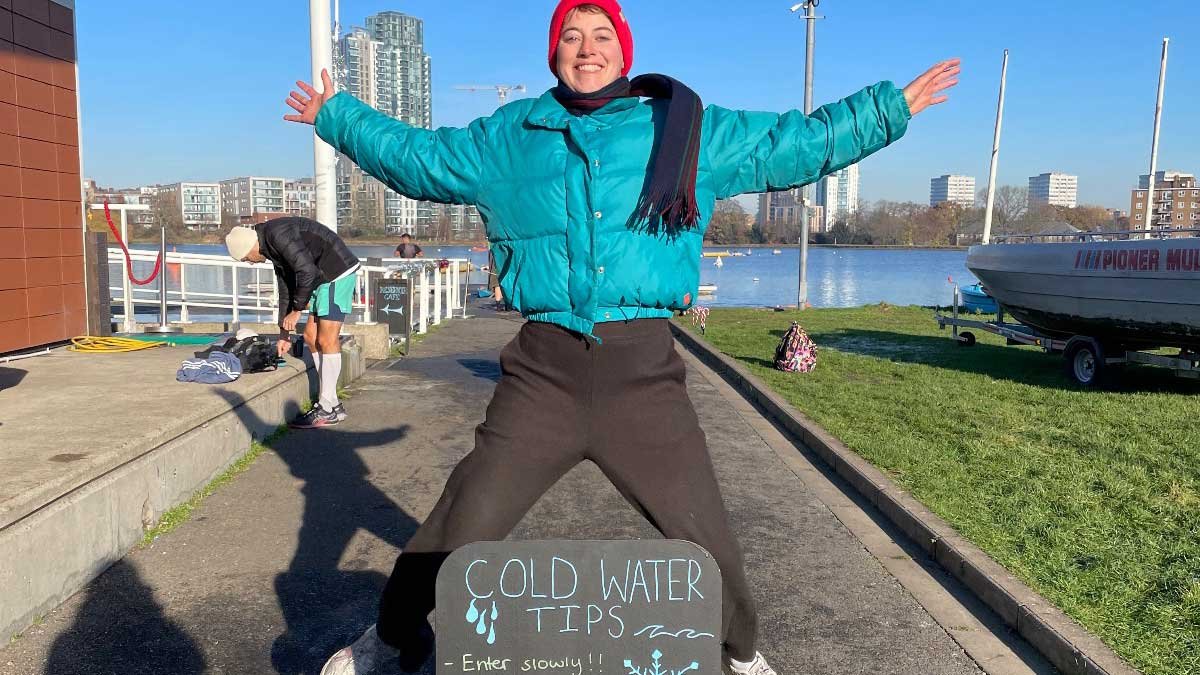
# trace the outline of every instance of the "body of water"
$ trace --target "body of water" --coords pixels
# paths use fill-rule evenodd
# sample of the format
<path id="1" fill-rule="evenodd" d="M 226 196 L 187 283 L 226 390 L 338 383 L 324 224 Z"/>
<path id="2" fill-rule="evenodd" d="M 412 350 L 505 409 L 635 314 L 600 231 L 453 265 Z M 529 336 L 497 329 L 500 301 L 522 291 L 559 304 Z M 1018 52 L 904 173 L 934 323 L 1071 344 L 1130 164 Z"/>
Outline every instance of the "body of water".
<path id="1" fill-rule="evenodd" d="M 963 285 L 976 282 L 965 266 L 966 251 L 956 250 L 902 249 L 842 249 L 813 247 L 809 252 L 809 302 L 816 307 L 851 307 L 882 302 L 899 305 L 949 305 L 951 297 L 949 277 Z M 769 248 L 735 248 L 715 247 L 705 251 L 727 251 L 744 255 L 719 258 L 724 265 L 716 266 L 717 258 L 703 258 L 700 262 L 700 283 L 716 285 L 716 293 L 701 295 L 698 305 L 727 307 L 753 307 L 794 305 L 797 300 L 799 248 L 780 248 L 778 255 Z M 232 282 L 228 274 L 213 268 L 188 269 L 187 291 L 229 292 Z M 468 246 L 425 247 L 427 258 L 469 258 L 477 268 L 487 264 L 488 253 L 469 250 Z M 394 246 L 350 246 L 362 258 L 391 256 Z M 185 244 L 177 247 L 180 252 L 225 255 L 222 245 Z M 486 283 L 486 273 L 475 270 L 469 281 L 474 284 Z M 144 276 L 150 271 L 150 263 L 135 264 L 135 273 Z M 115 258 L 111 266 L 114 283 L 124 271 L 118 269 Z M 243 271 L 240 285 L 256 281 L 248 271 Z M 270 282 L 274 277 L 264 272 L 257 281 Z M 173 291 L 179 288 L 178 280 L 168 280 Z M 136 248 L 154 248 L 139 244 Z"/>
<path id="2" fill-rule="evenodd" d="M 961 284 L 974 283 L 975 279 L 965 267 L 966 252 L 961 250 L 889 249 L 841 249 L 812 247 L 808 257 L 808 298 L 813 307 L 852 307 L 883 302 L 899 305 L 948 305 L 951 301 L 951 288 L 946 279 L 952 278 Z M 716 258 L 702 258 L 700 270 L 700 284 L 714 284 L 718 288 L 712 296 L 702 296 L 701 305 L 733 307 L 795 305 L 798 297 L 799 248 L 782 248 L 777 256 L 765 248 L 743 249 L 710 248 L 705 250 L 750 253 L 741 257 L 729 256 L 721 258 L 723 266 L 716 266 Z"/>

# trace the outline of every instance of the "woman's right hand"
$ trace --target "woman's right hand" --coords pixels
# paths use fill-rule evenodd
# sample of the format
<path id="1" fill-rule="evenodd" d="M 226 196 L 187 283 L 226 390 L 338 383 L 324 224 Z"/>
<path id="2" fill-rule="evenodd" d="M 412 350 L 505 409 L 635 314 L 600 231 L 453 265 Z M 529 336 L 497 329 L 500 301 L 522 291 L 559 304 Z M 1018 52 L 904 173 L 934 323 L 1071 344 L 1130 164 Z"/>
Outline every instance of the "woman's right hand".
<path id="1" fill-rule="evenodd" d="M 319 92 L 304 81 L 296 81 L 297 86 L 304 91 L 307 96 L 296 91 L 290 92 L 290 96 L 285 102 L 300 114 L 284 115 L 285 120 L 299 123 L 314 124 L 317 116 L 324 103 L 335 94 L 333 83 L 327 70 L 323 69 L 321 73 L 324 92 Z"/>

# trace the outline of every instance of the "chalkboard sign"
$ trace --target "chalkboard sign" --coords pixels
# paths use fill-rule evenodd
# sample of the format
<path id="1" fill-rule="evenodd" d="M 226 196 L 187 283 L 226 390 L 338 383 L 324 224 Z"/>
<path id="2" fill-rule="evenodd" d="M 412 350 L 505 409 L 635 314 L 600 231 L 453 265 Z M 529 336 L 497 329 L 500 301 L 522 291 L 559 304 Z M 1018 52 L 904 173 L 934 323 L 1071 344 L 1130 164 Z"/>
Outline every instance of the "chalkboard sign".
<path id="1" fill-rule="evenodd" d="M 705 550 L 689 542 L 670 540 L 635 540 L 631 541 L 527 541 L 481 542 L 459 549 L 450 556 L 439 573 L 436 590 L 437 675 L 485 672 L 554 675 L 683 675 L 687 673 L 721 675 L 721 575 L 716 563 Z"/>
<path id="2" fill-rule="evenodd" d="M 397 337 L 408 337 L 411 331 L 412 323 L 412 279 L 381 279 L 376 284 L 374 297 L 376 320 L 384 322 L 388 325 L 389 335 Z"/>

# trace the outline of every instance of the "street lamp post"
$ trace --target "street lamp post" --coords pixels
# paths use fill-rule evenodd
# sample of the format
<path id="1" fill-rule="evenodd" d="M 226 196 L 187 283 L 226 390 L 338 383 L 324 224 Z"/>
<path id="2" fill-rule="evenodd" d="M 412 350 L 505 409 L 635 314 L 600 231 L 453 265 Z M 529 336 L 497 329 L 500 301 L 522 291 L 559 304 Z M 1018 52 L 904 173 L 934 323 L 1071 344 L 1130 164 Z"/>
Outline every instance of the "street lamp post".
<path id="1" fill-rule="evenodd" d="M 813 71 L 813 58 L 815 43 L 815 22 L 819 18 L 815 12 L 820 0 L 806 0 L 791 6 L 790 11 L 795 13 L 802 9 L 805 11 L 803 18 L 806 22 L 806 55 L 804 97 L 804 113 L 809 116 L 813 109 L 812 95 Z M 810 229 L 810 208 L 812 193 L 812 184 L 802 186 L 802 194 L 799 278 L 797 307 L 802 310 L 808 305 L 808 283 L 807 278 L 808 244 Z"/>

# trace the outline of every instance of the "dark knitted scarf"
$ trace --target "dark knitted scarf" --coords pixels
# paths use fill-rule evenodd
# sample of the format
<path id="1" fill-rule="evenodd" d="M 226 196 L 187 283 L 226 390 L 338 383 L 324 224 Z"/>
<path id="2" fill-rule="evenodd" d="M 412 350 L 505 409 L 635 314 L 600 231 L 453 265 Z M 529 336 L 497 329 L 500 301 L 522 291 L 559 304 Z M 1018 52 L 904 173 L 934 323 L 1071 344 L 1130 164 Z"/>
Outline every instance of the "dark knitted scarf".
<path id="1" fill-rule="evenodd" d="M 703 114 L 703 105 L 698 95 L 683 83 L 664 75 L 647 73 L 631 80 L 622 77 L 601 90 L 588 94 L 574 92 L 561 82 L 553 91 L 555 98 L 571 113 L 578 116 L 589 114 L 617 98 L 646 97 L 668 100 L 666 119 L 661 138 L 654 153 L 651 178 L 635 209 L 635 219 L 646 222 L 650 230 L 657 231 L 660 227 L 671 237 L 697 225 L 699 214 L 695 191 Z"/>

